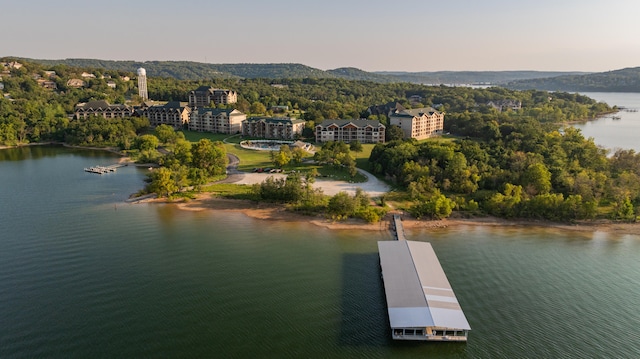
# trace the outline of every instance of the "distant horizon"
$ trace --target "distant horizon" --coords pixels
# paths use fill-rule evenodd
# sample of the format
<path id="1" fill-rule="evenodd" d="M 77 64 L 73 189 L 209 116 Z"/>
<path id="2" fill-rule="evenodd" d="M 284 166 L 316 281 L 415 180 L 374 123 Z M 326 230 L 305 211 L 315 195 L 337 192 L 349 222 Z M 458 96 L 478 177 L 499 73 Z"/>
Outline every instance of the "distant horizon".
<path id="1" fill-rule="evenodd" d="M 2 4 L 4 29 L 1 52 L 36 59 L 56 59 L 73 58 L 139 61 L 191 61 L 213 64 L 268 63 L 297 63 L 324 70 L 345 67 L 354 67 L 368 72 L 391 71 L 417 72 L 456 71 L 509 71 L 602 72 L 640 66 L 640 49 L 638 45 L 640 2 L 633 0 L 526 0 L 519 2 L 504 0 L 486 0 L 482 2 L 455 0 L 445 2 L 397 0 L 392 3 L 382 0 L 326 0 L 322 2 L 304 2 L 291 0 L 216 2 L 200 0 L 186 0 L 178 3 L 167 0 L 113 0 L 106 4 L 99 2 L 52 2 L 48 0 L 23 0 Z"/>
<path id="2" fill-rule="evenodd" d="M 396 69 L 374 70 L 369 70 L 353 66 L 342 66 L 331 68 L 321 68 L 299 62 L 210 62 L 206 62 L 194 60 L 146 60 L 124 59 L 114 59 L 87 57 L 44 58 L 40 57 L 33 57 L 9 55 L 0 55 L 0 58 L 11 58 L 31 60 L 60 61 L 77 59 L 82 60 L 112 61 L 116 62 L 120 61 L 127 62 L 145 63 L 150 62 L 189 62 L 212 65 L 244 64 L 253 65 L 297 64 L 306 66 L 324 71 L 328 71 L 343 68 L 353 68 L 367 72 L 373 73 L 382 72 L 404 72 L 409 73 L 432 72 L 525 72 L 559 72 L 564 73 L 568 72 L 589 73 L 596 73 L 614 71 L 623 69 L 640 67 L 640 65 L 599 71 L 569 70 L 545 70 L 533 69 L 479 70 L 471 70 L 467 69 L 457 70 L 446 69 L 442 70 L 421 70 L 413 71 Z"/>

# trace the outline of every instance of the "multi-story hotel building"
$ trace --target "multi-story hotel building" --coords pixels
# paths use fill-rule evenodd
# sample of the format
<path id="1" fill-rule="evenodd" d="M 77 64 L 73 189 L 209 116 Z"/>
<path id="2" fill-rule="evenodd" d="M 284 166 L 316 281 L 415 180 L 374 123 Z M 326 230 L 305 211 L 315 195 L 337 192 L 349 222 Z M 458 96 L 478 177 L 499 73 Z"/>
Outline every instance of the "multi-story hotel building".
<path id="1" fill-rule="evenodd" d="M 404 138 L 412 138 L 420 140 L 435 136 L 441 134 L 443 130 L 444 114 L 429 107 L 430 108 L 407 109 L 398 108 L 389 112 L 389 124 L 399 126 L 404 131 Z"/>
<path id="2" fill-rule="evenodd" d="M 132 116 L 134 112 L 133 108 L 122 104 L 110 104 L 103 100 L 97 101 L 89 101 L 91 102 L 77 104 L 75 108 L 74 118 L 79 119 L 85 119 L 91 116 L 100 116 L 108 119 L 111 118 L 123 118 Z"/>
<path id="3" fill-rule="evenodd" d="M 237 95 L 236 91 L 221 89 L 217 89 L 207 86 L 202 86 L 194 90 L 189 93 L 189 106 L 193 108 L 198 107 L 210 107 L 212 103 L 216 105 L 237 103 Z"/>
<path id="4" fill-rule="evenodd" d="M 169 102 L 163 105 L 158 105 L 147 107 L 143 107 L 140 111 L 141 114 L 149 119 L 150 125 L 155 126 L 163 124 L 171 126 L 175 129 L 182 129 L 185 124 L 188 124 L 191 110 L 185 103 L 181 103 L 177 101 Z"/>
<path id="5" fill-rule="evenodd" d="M 385 126 L 376 120 L 357 119 L 359 120 L 325 120 L 320 124 L 316 126 L 315 136 L 317 142 L 341 141 L 347 143 L 355 141 L 362 143 L 385 143 Z"/>
<path id="6" fill-rule="evenodd" d="M 243 136 L 257 137 L 271 139 L 294 139 L 301 135 L 304 128 L 304 120 L 288 118 L 276 118 L 255 117 L 244 120 L 242 127 L 242 132 Z"/>
<path id="7" fill-rule="evenodd" d="M 188 126 L 189 130 L 201 132 L 207 132 L 231 134 L 242 133 L 242 122 L 246 119 L 246 115 L 238 110 L 206 108 L 196 108 L 191 112 Z"/>

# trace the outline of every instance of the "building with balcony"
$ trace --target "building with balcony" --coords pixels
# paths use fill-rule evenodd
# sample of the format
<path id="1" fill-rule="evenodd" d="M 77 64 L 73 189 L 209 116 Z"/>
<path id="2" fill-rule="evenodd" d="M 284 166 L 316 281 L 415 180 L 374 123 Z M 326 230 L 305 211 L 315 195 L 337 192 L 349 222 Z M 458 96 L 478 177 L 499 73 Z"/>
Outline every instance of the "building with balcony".
<path id="1" fill-rule="evenodd" d="M 320 124 L 316 126 L 315 132 L 316 142 L 341 141 L 347 143 L 357 141 L 361 143 L 385 143 L 385 126 L 376 120 L 357 119 L 359 120 L 325 120 Z"/>
<path id="2" fill-rule="evenodd" d="M 85 119 L 92 116 L 100 116 L 108 119 L 111 118 L 120 118 L 129 117 L 134 114 L 133 108 L 122 104 L 110 104 L 102 99 L 98 101 L 92 101 L 76 105 L 74 114 L 74 118 L 79 119 Z"/>
<path id="3" fill-rule="evenodd" d="M 412 138 L 420 140 L 436 136 L 441 134 L 443 130 L 444 118 L 444 114 L 430 107 L 426 108 L 410 109 L 397 108 L 389 112 L 389 124 L 398 126 L 403 130 L 404 138 Z"/>
<path id="4" fill-rule="evenodd" d="M 181 129 L 189 122 L 191 110 L 185 103 L 181 103 L 177 101 L 173 101 L 165 104 L 164 105 L 144 106 L 140 109 L 139 113 L 143 116 L 148 118 L 151 126 L 157 126 L 163 124 L 168 125 L 176 129 Z"/>
<path id="5" fill-rule="evenodd" d="M 217 109 L 205 107 L 193 109 L 190 115 L 188 128 L 193 131 L 231 134 L 242 133 L 242 124 L 247 115 L 237 110 L 225 109 Z"/>
<path id="6" fill-rule="evenodd" d="M 302 135 L 302 132 L 304 128 L 305 121 L 303 120 L 291 118 L 277 118 L 255 117 L 244 120 L 242 127 L 242 132 L 243 136 L 272 139 L 294 139 Z"/>
<path id="7" fill-rule="evenodd" d="M 189 93 L 189 106 L 193 108 L 200 107 L 210 107 L 212 103 L 216 105 L 221 105 L 232 104 L 237 102 L 237 95 L 236 91 L 224 89 L 217 89 L 207 86 L 202 86 L 194 90 Z"/>

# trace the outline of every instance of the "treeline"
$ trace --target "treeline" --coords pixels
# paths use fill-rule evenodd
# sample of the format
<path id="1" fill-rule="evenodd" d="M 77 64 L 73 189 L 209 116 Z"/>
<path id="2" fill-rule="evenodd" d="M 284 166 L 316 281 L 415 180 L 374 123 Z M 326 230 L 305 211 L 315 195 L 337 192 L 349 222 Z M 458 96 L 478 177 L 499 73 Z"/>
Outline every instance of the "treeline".
<path id="1" fill-rule="evenodd" d="M 284 114 L 299 117 L 307 121 L 304 136 L 313 139 L 313 129 L 316 123 L 325 119 L 367 118 L 377 120 L 388 126 L 388 120 L 385 114 L 371 114 L 366 110 L 373 105 L 380 105 L 396 101 L 408 108 L 433 106 L 446 113 L 445 124 L 447 130 L 455 134 L 465 135 L 479 126 L 484 126 L 485 120 L 477 121 L 481 116 L 490 117 L 500 121 L 504 118 L 530 119 L 541 122 L 561 122 L 590 118 L 612 110 L 609 106 L 581 95 L 564 93 L 550 93 L 543 91 L 515 91 L 502 88 L 476 89 L 464 87 L 430 86 L 406 83 L 380 83 L 330 78 L 279 79 L 244 79 L 228 78 L 198 81 L 151 77 L 147 80 L 151 99 L 162 101 L 187 101 L 189 92 L 202 85 L 233 89 L 239 93 L 238 103 L 229 106 L 248 114 L 269 115 L 273 106 L 289 106 L 289 112 Z M 10 99 L 0 98 L 0 128 L 2 132 L 0 142 L 7 144 L 64 140 L 70 122 L 69 117 L 77 103 L 95 100 L 105 100 L 111 103 L 139 104 L 141 100 L 137 95 L 137 82 L 133 80 L 126 81 L 126 77 L 135 78 L 133 73 L 120 70 L 106 70 L 98 68 L 74 68 L 63 65 L 48 67 L 39 64 L 24 62 L 21 69 L 11 69 L 10 76 L 3 77 L 4 91 L 10 95 Z M 500 112 L 489 106 L 488 101 L 514 100 L 522 103 L 522 110 Z M 57 84 L 57 90 L 45 89 L 37 83 L 36 77 L 46 78 L 45 70 L 54 70 L 57 76 L 50 78 Z M 80 77 L 85 71 L 95 75 L 96 79 L 86 79 L 86 88 L 75 88 L 67 86 L 67 80 Z M 409 102 L 410 96 L 418 96 L 419 101 Z M 110 80 L 116 85 L 115 89 L 107 85 Z"/>
<path id="2" fill-rule="evenodd" d="M 514 81 L 507 84 L 507 87 L 521 90 L 534 88 L 543 90 L 554 91 L 570 91 L 593 92 L 640 92 L 640 67 L 635 67 L 600 73 L 579 75 L 568 75 L 549 78 L 540 78 Z"/>
<path id="3" fill-rule="evenodd" d="M 605 150 L 595 145 L 591 139 L 587 140 L 575 128 L 553 129 L 531 120 L 497 122 L 490 118 L 479 119 L 485 121 L 485 126 L 475 126 L 476 133 L 467 127 L 468 135 L 482 139 L 461 139 L 450 142 L 428 142 L 398 141 L 377 145 L 372 152 L 370 162 L 374 173 L 384 176 L 405 190 L 408 202 L 413 203 L 408 210 L 418 217 L 444 218 L 456 210 L 473 213 L 480 211 L 501 217 L 557 220 L 561 221 L 602 217 L 623 220 L 634 220 L 640 203 L 640 155 L 631 150 L 619 150 L 609 159 Z"/>
<path id="4" fill-rule="evenodd" d="M 306 173 L 304 177 L 298 172 L 291 173 L 285 178 L 277 179 L 269 176 L 263 183 L 252 185 L 252 193 L 255 200 L 286 204 L 290 210 L 306 214 L 324 213 L 330 218 L 336 220 L 343 220 L 349 218 L 359 218 L 371 223 L 379 222 L 386 212 L 385 208 L 373 205 L 368 195 L 358 187 L 354 195 L 342 192 L 330 197 L 324 195 L 321 189 L 311 187 L 315 181 L 315 173 L 311 171 Z"/>

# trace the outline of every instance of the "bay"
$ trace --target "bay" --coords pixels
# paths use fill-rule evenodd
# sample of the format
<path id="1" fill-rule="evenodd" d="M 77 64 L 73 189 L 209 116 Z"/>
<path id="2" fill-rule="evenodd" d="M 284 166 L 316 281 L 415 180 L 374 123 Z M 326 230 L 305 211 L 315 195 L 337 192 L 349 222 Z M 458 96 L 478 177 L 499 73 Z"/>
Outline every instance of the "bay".
<path id="1" fill-rule="evenodd" d="M 124 199 L 142 187 L 145 170 L 130 166 L 106 175 L 84 173 L 83 167 L 112 164 L 118 159 L 105 152 L 41 146 L 0 151 L 0 358 L 38 357 L 59 358 L 82 357 L 195 357 L 414 358 L 561 358 L 608 357 L 631 358 L 640 356 L 640 336 L 636 328 L 640 318 L 637 307 L 640 296 L 640 237 L 600 232 L 587 233 L 536 227 L 468 225 L 448 228 L 407 230 L 408 239 L 432 242 L 472 328 L 468 343 L 415 343 L 391 341 L 377 251 L 377 241 L 392 239 L 387 231 L 330 230 L 305 223 L 258 220 L 233 212 L 209 211 L 193 212 L 162 204 L 127 204 Z"/>
<path id="2" fill-rule="evenodd" d="M 593 138 L 596 144 L 613 151 L 617 149 L 632 149 L 640 153 L 640 141 L 638 141 L 638 135 L 640 132 L 640 93 L 616 93 L 594 92 L 586 92 L 582 94 L 601 102 L 604 102 L 612 106 L 625 107 L 620 112 L 593 120 L 573 125 L 573 127 L 580 129 L 585 138 Z"/>

